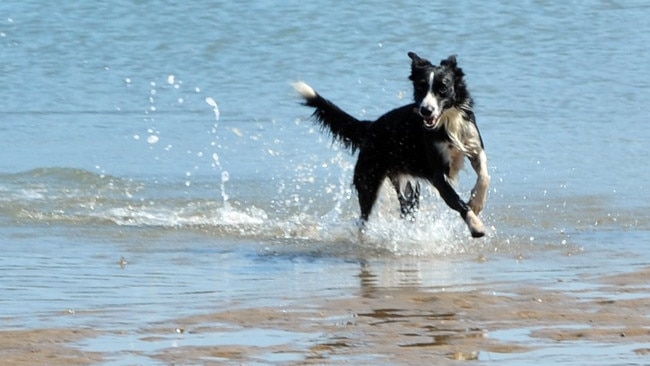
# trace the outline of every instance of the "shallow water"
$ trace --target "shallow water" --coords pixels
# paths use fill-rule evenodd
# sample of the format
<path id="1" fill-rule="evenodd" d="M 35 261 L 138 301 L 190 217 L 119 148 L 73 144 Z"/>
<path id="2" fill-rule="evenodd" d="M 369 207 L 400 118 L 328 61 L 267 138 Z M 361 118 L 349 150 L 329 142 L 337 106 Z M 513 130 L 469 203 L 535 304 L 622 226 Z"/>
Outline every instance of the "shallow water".
<path id="1" fill-rule="evenodd" d="M 397 0 L 386 4 L 258 1 L 249 4 L 145 1 L 124 0 L 104 5 L 28 1 L 0 3 L 0 103 L 2 155 L 0 173 L 0 326 L 9 330 L 54 328 L 93 329 L 101 333 L 70 346 L 78 350 L 104 352 L 103 364 L 167 364 L 161 350 L 180 346 L 259 345 L 268 350 L 249 359 L 218 357 L 193 363 L 301 364 L 312 361 L 302 352 L 328 331 L 327 325 L 306 330 L 281 327 L 260 330 L 234 321 L 194 339 L 173 333 L 177 319 L 223 311 L 257 308 L 329 309 L 319 300 L 357 298 L 362 304 L 369 289 L 515 293 L 521 284 L 588 296 L 607 296 L 622 300 L 629 294 L 592 284 L 591 279 L 611 274 L 643 270 L 649 263 L 648 174 L 644 168 L 650 134 L 643 126 L 650 112 L 646 99 L 650 86 L 647 10 L 645 2 L 583 2 L 490 4 L 475 1 L 431 6 L 423 13 L 420 4 Z M 435 61 L 456 53 L 476 102 L 476 115 L 487 147 L 492 184 L 484 219 L 489 229 L 486 239 L 471 240 L 462 223 L 429 188 L 415 224 L 397 220 L 395 198 L 385 189 L 364 238 L 358 236 L 356 196 L 350 184 L 354 159 L 311 123 L 290 84 L 303 79 L 353 115 L 370 119 L 409 101 L 409 50 Z M 642 364 L 648 360 L 631 346 L 607 344 L 608 358 L 591 341 L 570 341 L 559 347 L 533 336 L 534 328 L 497 329 L 494 337 L 538 347 L 535 351 L 496 353 L 478 348 L 480 363 L 520 364 L 524 360 L 548 360 L 548 364 Z M 368 338 L 368 348 L 354 355 L 355 363 L 393 362 Z M 459 189 L 467 196 L 474 177 L 469 171 L 462 174 Z M 331 351 L 320 360 L 325 364 L 343 362 Z M 418 353 L 407 347 L 400 350 L 415 363 Z M 172 333 L 159 337 L 158 325 L 168 325 Z M 277 351 L 277 344 L 295 344 L 297 349 Z M 352 310 L 330 320 L 333 324 L 356 312 Z"/>

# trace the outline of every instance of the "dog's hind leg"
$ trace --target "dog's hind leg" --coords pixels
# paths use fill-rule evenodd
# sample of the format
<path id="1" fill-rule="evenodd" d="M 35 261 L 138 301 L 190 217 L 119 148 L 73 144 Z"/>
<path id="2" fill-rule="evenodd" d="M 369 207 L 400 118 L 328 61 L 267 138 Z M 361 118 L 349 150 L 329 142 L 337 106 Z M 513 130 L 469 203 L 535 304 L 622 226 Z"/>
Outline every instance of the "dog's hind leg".
<path id="1" fill-rule="evenodd" d="M 440 173 L 435 175 L 431 181 L 434 186 L 439 192 L 441 196 L 447 205 L 454 210 L 460 213 L 461 216 L 469 228 L 472 237 L 477 238 L 483 237 L 485 234 L 485 228 L 483 223 L 471 209 L 469 205 L 463 201 L 446 178 L 444 174 Z"/>
<path id="2" fill-rule="evenodd" d="M 358 193 L 358 199 L 361 213 L 360 218 L 363 222 L 367 222 L 373 207 L 375 203 L 379 189 L 381 185 L 381 179 L 378 180 L 374 179 L 369 179 L 366 177 L 356 179 L 355 176 L 354 184 Z"/>
<path id="3" fill-rule="evenodd" d="M 405 218 L 411 221 L 416 220 L 414 215 L 419 208 L 420 187 L 420 183 L 416 181 L 412 181 L 406 178 L 394 175 L 390 175 L 390 180 L 397 194 L 400 206 L 401 218 Z"/>
<path id="4" fill-rule="evenodd" d="M 358 194 L 359 205 L 361 213 L 360 218 L 361 222 L 366 222 L 370 215 L 373 207 L 377 198 L 378 192 L 386 175 L 384 171 L 382 170 L 371 161 L 366 161 L 363 152 L 359 154 L 359 158 L 355 167 L 353 182 Z"/>

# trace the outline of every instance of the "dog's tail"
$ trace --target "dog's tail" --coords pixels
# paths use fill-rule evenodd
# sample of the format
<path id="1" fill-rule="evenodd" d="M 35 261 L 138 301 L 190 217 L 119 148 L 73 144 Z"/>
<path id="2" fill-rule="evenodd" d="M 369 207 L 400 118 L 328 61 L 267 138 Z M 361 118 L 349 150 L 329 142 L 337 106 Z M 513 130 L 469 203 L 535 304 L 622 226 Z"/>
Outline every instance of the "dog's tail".
<path id="1" fill-rule="evenodd" d="M 313 116 L 324 129 L 329 129 L 335 140 L 341 143 L 344 147 L 349 149 L 354 153 L 361 145 L 366 135 L 371 122 L 358 120 L 345 112 L 328 100 L 319 95 L 311 86 L 303 82 L 297 82 L 292 85 L 305 100 L 305 105 L 315 108 Z"/>

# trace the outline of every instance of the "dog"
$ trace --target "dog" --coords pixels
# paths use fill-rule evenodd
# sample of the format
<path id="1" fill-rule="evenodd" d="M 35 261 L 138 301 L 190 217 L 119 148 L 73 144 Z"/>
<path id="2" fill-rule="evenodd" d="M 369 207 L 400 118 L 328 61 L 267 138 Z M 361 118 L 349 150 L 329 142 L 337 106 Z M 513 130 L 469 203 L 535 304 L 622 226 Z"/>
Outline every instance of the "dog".
<path id="1" fill-rule="evenodd" d="M 459 213 L 474 238 L 485 236 L 485 227 L 478 215 L 484 207 L 490 182 L 484 145 L 473 110 L 473 101 L 465 83 L 463 70 L 458 67 L 456 57 L 451 55 L 436 65 L 412 52 L 409 52 L 414 102 L 388 112 L 374 121 L 361 121 L 345 112 L 333 103 L 320 95 L 310 86 L 300 80 L 292 85 L 304 100 L 304 105 L 314 108 L 313 118 L 325 130 L 329 130 L 334 140 L 339 142 L 352 153 L 359 152 L 354 171 L 353 183 L 358 195 L 361 225 L 367 222 L 383 181 L 388 178 L 397 192 L 402 217 L 413 218 L 419 206 L 420 190 L 419 179 L 428 181 L 435 187 L 446 204 Z M 466 156 L 478 176 L 475 185 L 471 191 L 469 202 L 465 202 L 453 188 Z"/>

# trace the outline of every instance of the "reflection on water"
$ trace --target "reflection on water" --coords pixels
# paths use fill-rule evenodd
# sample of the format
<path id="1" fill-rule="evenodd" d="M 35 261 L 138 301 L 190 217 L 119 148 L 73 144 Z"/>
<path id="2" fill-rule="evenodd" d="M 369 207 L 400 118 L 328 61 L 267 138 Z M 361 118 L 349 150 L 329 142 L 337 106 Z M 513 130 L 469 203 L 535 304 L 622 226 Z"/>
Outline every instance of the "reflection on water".
<path id="1" fill-rule="evenodd" d="M 196 232 L 190 241 L 186 232 L 128 228 L 108 244 L 100 236 L 98 241 L 74 242 L 69 231 L 59 231 L 60 239 L 38 244 L 38 252 L 27 246 L 15 247 L 0 262 L 3 268 L 13 268 L 2 284 L 13 295 L 0 300 L 5 311 L 4 327 L 90 327 L 103 331 L 74 344 L 84 351 L 107 352 L 112 358 L 136 363 L 154 359 L 164 363 L 192 360 L 199 363 L 206 357 L 244 362 L 259 358 L 275 362 L 299 362 L 306 360 L 337 361 L 347 359 L 363 364 L 401 364 L 395 357 L 416 357 L 410 350 L 418 349 L 417 355 L 450 360 L 471 359 L 517 362 L 530 358 L 538 348 L 553 347 L 546 339 L 554 339 L 567 323 L 584 324 L 589 320 L 604 327 L 630 335 L 632 341 L 643 335 L 635 328 L 615 328 L 620 320 L 629 316 L 628 310 L 646 307 L 645 286 L 626 287 L 627 295 L 619 296 L 621 285 L 630 281 L 624 277 L 602 276 L 611 272 L 629 271 L 630 260 L 621 256 L 617 263 L 598 253 L 582 253 L 569 256 L 561 251 L 528 251 L 525 257 L 486 252 L 482 259 L 473 254 L 458 254 L 441 257 L 419 257 L 371 254 L 365 257 L 340 256 L 296 243 L 278 243 L 282 250 L 272 253 L 273 244 L 243 242 L 224 245 Z M 514 328 L 536 337 L 526 342 L 499 331 Z M 549 327 L 551 333 L 532 333 L 532 327 Z M 118 255 L 114 252 L 116 241 L 120 247 Z M 38 270 L 29 267 L 39 262 Z"/>

